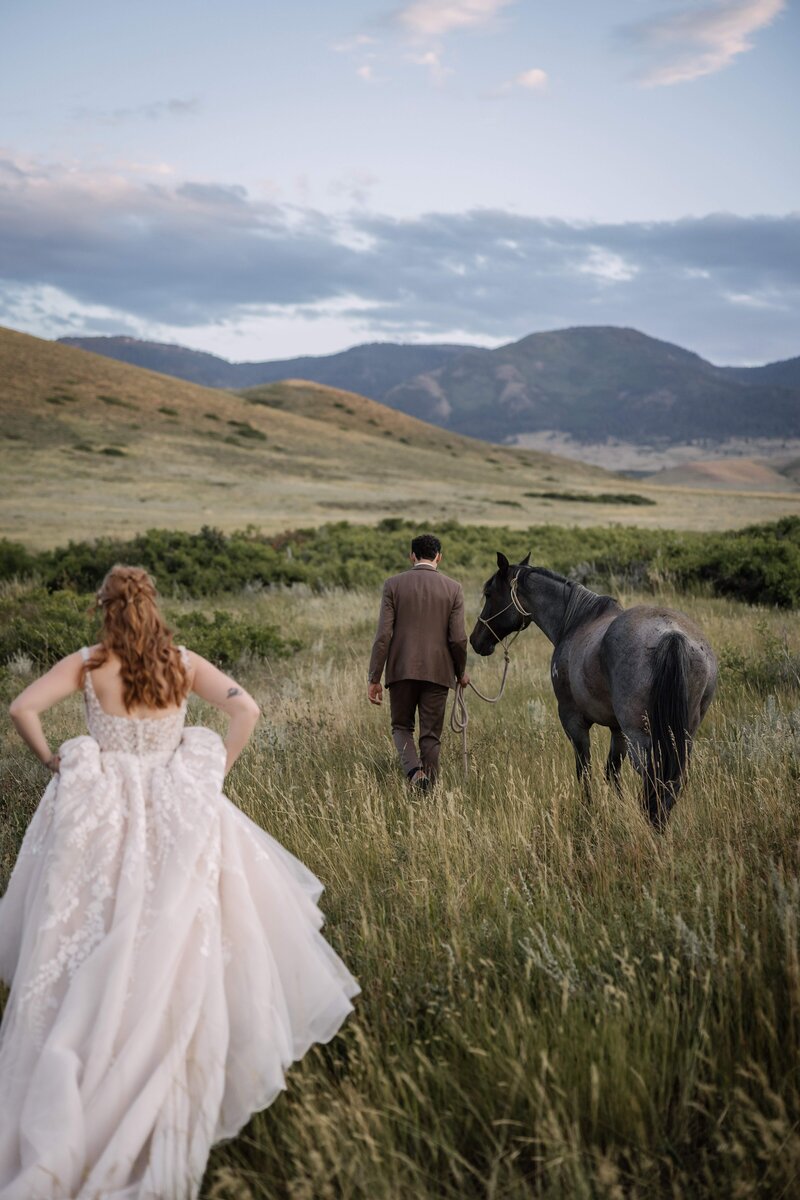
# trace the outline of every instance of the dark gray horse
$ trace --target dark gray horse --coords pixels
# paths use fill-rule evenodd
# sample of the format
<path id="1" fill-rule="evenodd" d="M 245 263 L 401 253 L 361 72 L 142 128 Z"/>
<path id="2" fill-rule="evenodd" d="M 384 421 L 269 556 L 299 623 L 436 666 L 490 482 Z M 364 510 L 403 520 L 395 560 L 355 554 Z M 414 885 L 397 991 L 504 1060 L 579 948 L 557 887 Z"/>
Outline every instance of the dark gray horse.
<path id="1" fill-rule="evenodd" d="M 619 772 L 627 752 L 644 782 L 644 806 L 653 825 L 661 829 L 675 801 L 689 760 L 692 741 L 714 694 L 717 678 L 716 657 L 697 625 L 682 613 L 665 608 L 641 605 L 624 610 L 615 598 L 599 595 L 547 569 L 529 566 L 530 554 L 520 563 L 512 566 L 504 554 L 497 553 L 498 571 L 484 584 L 484 606 L 470 637 L 472 648 L 483 657 L 491 654 L 498 642 L 534 622 L 554 644 L 550 671 L 561 722 L 574 748 L 578 777 L 587 787 L 590 756 L 590 728 L 595 723 L 611 728 L 611 743 L 605 774 L 619 789 Z"/>

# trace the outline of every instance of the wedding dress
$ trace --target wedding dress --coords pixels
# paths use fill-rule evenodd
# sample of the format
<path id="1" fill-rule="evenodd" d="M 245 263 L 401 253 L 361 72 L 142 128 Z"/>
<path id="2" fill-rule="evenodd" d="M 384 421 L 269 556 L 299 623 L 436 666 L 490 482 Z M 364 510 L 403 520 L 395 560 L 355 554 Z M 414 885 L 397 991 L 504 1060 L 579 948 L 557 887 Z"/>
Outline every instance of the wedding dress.
<path id="1" fill-rule="evenodd" d="M 12 987 L 0 1032 L 0 1200 L 190 1200 L 197 1195 L 211 1144 L 236 1133 L 253 1112 L 268 1106 L 284 1086 L 284 1070 L 314 1043 L 330 1040 L 351 1010 L 357 984 L 320 933 L 319 881 L 282 846 L 243 815 L 221 792 L 226 752 L 219 735 L 204 727 L 184 728 L 185 708 L 164 718 L 140 719 L 109 715 L 100 707 L 89 671 L 84 692 L 89 734 L 63 744 L 60 771 L 50 783 L 31 822 L 0 909 L 0 976 Z"/>

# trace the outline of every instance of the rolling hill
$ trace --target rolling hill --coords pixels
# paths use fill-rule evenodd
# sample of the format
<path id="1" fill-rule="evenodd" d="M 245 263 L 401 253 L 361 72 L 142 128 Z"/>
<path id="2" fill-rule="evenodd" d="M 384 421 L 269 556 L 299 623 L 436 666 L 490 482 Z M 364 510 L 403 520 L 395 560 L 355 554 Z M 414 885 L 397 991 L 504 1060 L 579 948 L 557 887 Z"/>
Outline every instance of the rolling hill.
<path id="1" fill-rule="evenodd" d="M 0 534 L 40 547 L 101 533 L 127 533 L 158 526 L 194 530 L 207 523 L 229 530 L 252 524 L 271 531 L 341 519 L 369 521 L 388 515 L 407 516 L 427 525 L 449 518 L 505 523 L 517 516 L 527 523 L 554 510 L 554 503 L 524 494 L 558 487 L 620 491 L 634 486 L 599 470 L 544 454 L 491 446 L 427 425 L 363 397 L 306 382 L 277 383 L 243 395 L 191 384 L 52 342 L 0 328 L 0 469 L 3 479 Z M 594 520 L 627 519 L 628 512 L 588 505 Z M 584 505 L 555 504 L 556 512 L 585 521 Z"/>
<path id="2" fill-rule="evenodd" d="M 611 437 L 632 445 L 707 443 L 709 455 L 728 452 L 725 444 L 750 439 L 800 439 L 800 358 L 755 368 L 718 368 L 692 352 L 629 329 L 597 326 L 538 333 L 494 350 L 452 346 L 403 346 L 379 343 L 357 347 L 337 355 L 257 363 L 232 364 L 208 354 L 126 338 L 67 339 L 71 344 L 181 377 L 216 386 L 244 388 L 284 378 L 302 378 L 366 395 L 398 410 L 456 432 L 501 443 L 554 431 L 574 442 L 579 456 L 582 444 L 600 443 Z"/>

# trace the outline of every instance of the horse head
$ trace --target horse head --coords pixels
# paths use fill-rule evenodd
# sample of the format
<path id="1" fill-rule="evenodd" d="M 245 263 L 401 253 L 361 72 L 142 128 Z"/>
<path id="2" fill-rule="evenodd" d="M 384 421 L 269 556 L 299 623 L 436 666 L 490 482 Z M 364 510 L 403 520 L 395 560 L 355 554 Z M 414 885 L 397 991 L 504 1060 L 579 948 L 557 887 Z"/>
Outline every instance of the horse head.
<path id="1" fill-rule="evenodd" d="M 484 584 L 482 593 L 484 604 L 469 639 L 476 653 L 482 656 L 488 656 L 492 654 L 497 644 L 510 635 L 526 627 L 529 621 L 516 597 L 516 577 L 520 568 L 529 564 L 530 552 L 519 564 L 511 564 L 503 553 L 497 552 L 498 569 Z"/>

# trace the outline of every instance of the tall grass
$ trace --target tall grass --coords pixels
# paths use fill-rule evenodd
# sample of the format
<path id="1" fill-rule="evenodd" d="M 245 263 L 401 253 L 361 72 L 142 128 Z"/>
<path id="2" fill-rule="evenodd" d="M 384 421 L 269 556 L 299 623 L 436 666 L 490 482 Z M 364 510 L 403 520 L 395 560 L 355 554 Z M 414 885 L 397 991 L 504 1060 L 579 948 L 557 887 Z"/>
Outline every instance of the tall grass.
<path id="1" fill-rule="evenodd" d="M 690 780 L 663 837 L 654 836 L 641 814 L 634 776 L 627 771 L 621 799 L 601 778 L 607 735 L 596 731 L 593 800 L 585 804 L 573 779 L 572 754 L 557 722 L 548 676 L 548 645 L 534 629 L 516 642 L 508 693 L 495 709 L 470 701 L 470 777 L 462 777 L 456 738 L 448 737 L 443 784 L 431 795 L 412 800 L 395 766 L 386 713 L 368 707 L 364 671 L 376 611 L 373 593 L 240 596 L 230 606 L 249 619 L 259 615 L 306 646 L 293 660 L 243 669 L 264 710 L 263 723 L 227 783 L 232 798 L 323 878 L 329 938 L 359 979 L 364 992 L 342 1034 L 292 1069 L 286 1094 L 211 1157 L 204 1192 L 208 1200 L 459 1200 L 479 1198 L 790 1197 L 800 1192 L 800 803 L 800 696 L 793 671 L 768 667 L 778 660 L 797 665 L 800 648 L 792 617 L 706 598 L 679 601 L 703 626 L 728 665 L 696 749 Z M 2 835 L 2 870 L 6 873 L 45 779 L 10 733 L 1 758 L 8 809 Z M 72 701 L 50 719 L 54 739 L 77 732 L 80 706 Z M 500 663 L 474 666 L 480 685 L 491 688 Z M 26 664 L 16 662 L 2 686 L 18 686 Z M 200 704 L 193 719 L 217 720 Z"/>

